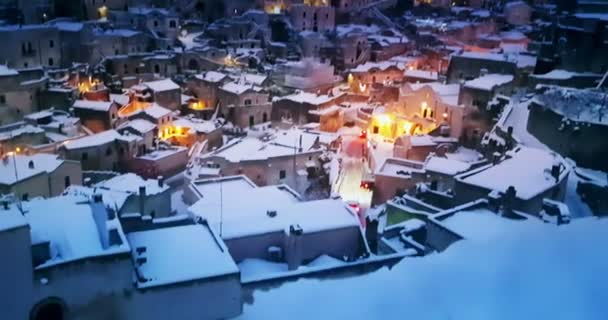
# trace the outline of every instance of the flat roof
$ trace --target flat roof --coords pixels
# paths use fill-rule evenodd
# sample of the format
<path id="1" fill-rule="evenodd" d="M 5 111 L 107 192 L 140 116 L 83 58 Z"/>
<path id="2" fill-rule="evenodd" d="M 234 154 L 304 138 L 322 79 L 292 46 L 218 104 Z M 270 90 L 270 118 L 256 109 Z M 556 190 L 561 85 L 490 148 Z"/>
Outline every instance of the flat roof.
<path id="1" fill-rule="evenodd" d="M 209 228 L 205 225 L 196 224 L 129 233 L 127 237 L 132 247 L 132 256 L 136 270 L 141 278 L 137 282 L 137 288 L 147 288 L 189 281 L 202 280 L 208 278 L 231 274 L 237 274 L 239 270 L 221 239 L 217 238 Z M 136 262 L 138 258 L 146 258 L 145 262 L 140 265 Z M 145 252 L 141 252 L 141 248 L 145 248 Z"/>
<path id="2" fill-rule="evenodd" d="M 512 185 L 516 190 L 516 196 L 521 199 L 529 199 L 546 190 L 556 185 L 555 178 L 551 176 L 550 172 L 553 164 L 562 164 L 568 168 L 562 158 L 550 152 L 534 148 L 526 147 L 519 147 L 508 153 L 511 157 L 495 165 L 487 167 L 468 175 L 465 174 L 459 178 L 462 182 L 484 188 L 488 190 L 504 192 Z M 561 172 L 559 181 L 561 181 L 569 171 L 569 168 Z"/>
<path id="3" fill-rule="evenodd" d="M 221 224 L 221 234 L 224 239 L 236 238 L 286 230 L 292 225 L 299 224 L 303 229 L 304 233 L 347 227 L 358 227 L 359 221 L 343 201 L 330 199 L 314 201 L 301 202 L 295 192 L 285 186 L 252 187 L 246 184 L 246 180 L 230 180 L 220 183 L 221 179 L 216 179 L 215 183 L 206 185 L 207 190 L 202 190 L 203 197 L 189 208 L 190 212 L 207 220 L 212 228 L 218 232 Z M 268 211 L 276 211 L 276 216 L 272 217 L 268 215 Z M 223 193 L 223 197 L 219 194 Z"/>
<path id="4" fill-rule="evenodd" d="M 467 239 L 479 240 L 484 241 L 484 240 L 494 238 L 498 235 L 512 232 L 513 228 L 505 228 L 505 224 L 511 225 L 533 223 L 533 220 L 517 220 L 504 218 L 486 208 L 477 208 L 475 209 L 465 210 L 457 212 L 451 216 L 441 221 L 442 225 L 455 232 Z"/>
<path id="5" fill-rule="evenodd" d="M 38 268 L 59 264 L 66 262 L 93 257 L 110 255 L 120 253 L 129 252 L 129 247 L 117 217 L 111 220 L 96 222 L 92 206 L 87 197 L 69 195 L 45 199 L 38 198 L 22 203 L 25 213 L 25 217 L 31 228 L 31 237 L 32 243 L 50 242 L 51 259 L 42 264 Z M 112 245 L 102 243 L 100 232 L 100 227 L 107 230 L 115 229 L 122 240 L 122 244 Z M 103 212 L 103 216 L 107 218 L 107 213 Z M 104 225 L 98 227 L 98 223 L 104 223 Z"/>

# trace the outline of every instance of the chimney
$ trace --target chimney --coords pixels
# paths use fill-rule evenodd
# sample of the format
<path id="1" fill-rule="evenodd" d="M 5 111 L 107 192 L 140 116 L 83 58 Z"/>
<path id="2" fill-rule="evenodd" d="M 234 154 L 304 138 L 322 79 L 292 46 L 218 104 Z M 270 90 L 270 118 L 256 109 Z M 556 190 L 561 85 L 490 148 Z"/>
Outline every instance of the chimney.
<path id="1" fill-rule="evenodd" d="M 28 167 L 29 169 L 33 169 L 35 168 L 34 163 L 33 159 L 32 161 L 31 159 L 28 163 Z"/>
<path id="2" fill-rule="evenodd" d="M 509 186 L 504 195 L 503 196 L 503 215 L 510 215 L 513 211 L 514 201 L 515 203 L 516 197 L 516 190 L 513 186 Z"/>
<path id="3" fill-rule="evenodd" d="M 302 259 L 302 239 L 303 229 L 298 225 L 290 225 L 288 233 L 285 239 L 286 244 L 284 245 L 285 249 L 284 255 L 286 264 L 288 265 L 288 270 L 295 270 L 301 265 Z"/>
<path id="4" fill-rule="evenodd" d="M 107 210 L 103 203 L 101 194 L 95 193 L 92 197 L 92 202 L 89 203 L 97 230 L 99 238 L 101 244 L 103 249 L 107 249 L 110 245 L 110 236 L 107 224 L 108 216 Z"/>
<path id="5" fill-rule="evenodd" d="M 376 254 L 377 254 L 378 250 L 378 226 L 379 222 L 378 219 L 367 216 L 366 221 L 365 236 L 369 246 L 371 253 Z"/>
<path id="6" fill-rule="evenodd" d="M 298 150 L 300 150 L 297 152 L 301 152 L 303 151 L 302 144 L 302 135 L 300 135 L 299 140 L 299 146 Z"/>
<path id="7" fill-rule="evenodd" d="M 158 185 L 159 187 L 163 187 L 164 185 L 164 178 L 163 176 L 159 176 L 157 177 Z"/>
<path id="8" fill-rule="evenodd" d="M 561 171 L 561 164 L 557 162 L 553 164 L 551 170 L 551 175 L 555 180 L 556 184 L 559 180 L 559 179 Z"/>
<path id="9" fill-rule="evenodd" d="M 145 210 L 144 212 L 145 207 L 146 189 L 146 187 L 144 186 L 140 186 L 139 189 L 139 209 L 140 213 L 142 216 L 145 215 Z"/>

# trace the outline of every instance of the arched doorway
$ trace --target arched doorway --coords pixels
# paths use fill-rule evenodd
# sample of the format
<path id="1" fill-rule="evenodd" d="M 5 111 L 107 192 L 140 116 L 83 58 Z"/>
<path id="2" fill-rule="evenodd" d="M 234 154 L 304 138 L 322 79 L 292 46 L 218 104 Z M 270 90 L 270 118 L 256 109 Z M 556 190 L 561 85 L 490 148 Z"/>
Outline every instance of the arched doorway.
<path id="1" fill-rule="evenodd" d="M 30 320 L 62 320 L 67 319 L 66 312 L 66 307 L 64 302 L 58 298 L 52 297 L 41 301 L 33 307 L 30 316 Z"/>

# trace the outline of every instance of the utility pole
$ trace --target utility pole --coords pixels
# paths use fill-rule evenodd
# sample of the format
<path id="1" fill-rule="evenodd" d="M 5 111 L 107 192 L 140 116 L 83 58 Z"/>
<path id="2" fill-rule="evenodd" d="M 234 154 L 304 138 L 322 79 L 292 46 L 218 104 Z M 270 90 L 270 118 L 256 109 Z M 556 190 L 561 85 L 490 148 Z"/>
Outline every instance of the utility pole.
<path id="1" fill-rule="evenodd" d="M 18 172 L 16 162 L 16 156 L 20 149 L 18 146 L 12 153 L 13 157 L 13 162 L 15 177 L 15 193 L 17 200 L 17 204 L 19 209 L 23 214 L 21 199 L 16 189 L 18 185 L 19 180 L 18 176 Z"/>
<path id="2" fill-rule="evenodd" d="M 220 238 L 222 238 L 223 226 L 223 190 L 222 186 L 223 182 L 223 178 L 220 174 L 219 186 L 220 190 Z"/>

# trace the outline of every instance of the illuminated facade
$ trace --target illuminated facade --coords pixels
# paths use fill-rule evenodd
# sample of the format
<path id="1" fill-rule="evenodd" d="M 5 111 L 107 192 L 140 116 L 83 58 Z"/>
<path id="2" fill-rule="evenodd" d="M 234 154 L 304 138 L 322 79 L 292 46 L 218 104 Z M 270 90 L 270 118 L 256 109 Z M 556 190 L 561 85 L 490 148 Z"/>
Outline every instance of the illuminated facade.
<path id="1" fill-rule="evenodd" d="M 405 135 L 434 134 L 459 138 L 462 131 L 465 108 L 457 104 L 457 94 L 454 102 L 451 96 L 436 92 L 432 87 L 427 85 L 410 87 L 406 84 L 397 102 L 391 103 L 384 109 L 377 109 L 372 116 L 369 125 L 369 131 L 374 134 L 378 134 L 390 139 L 394 139 L 400 136 Z M 453 88 L 435 88 L 447 90 Z"/>

